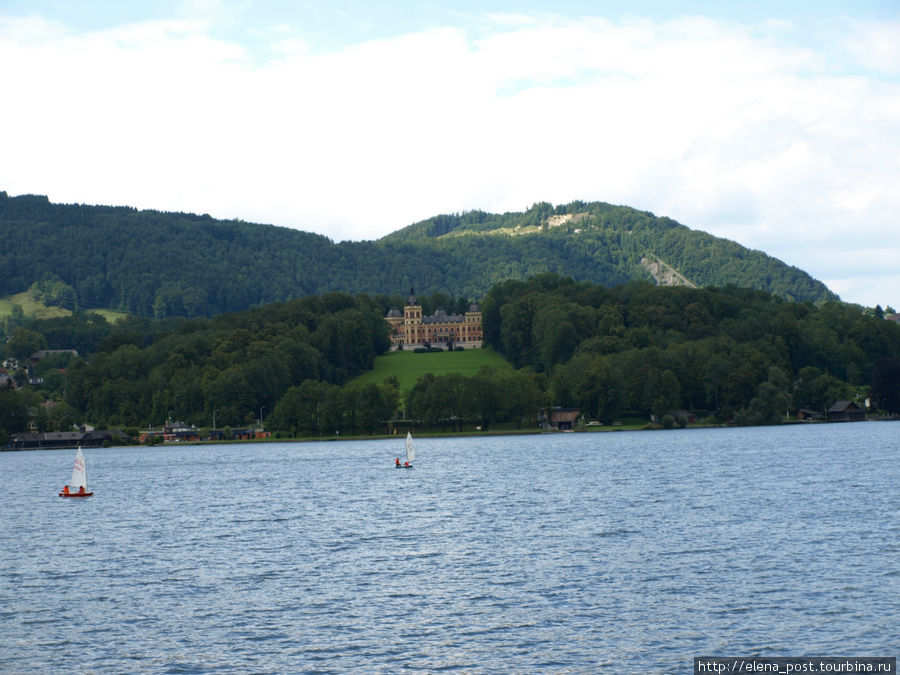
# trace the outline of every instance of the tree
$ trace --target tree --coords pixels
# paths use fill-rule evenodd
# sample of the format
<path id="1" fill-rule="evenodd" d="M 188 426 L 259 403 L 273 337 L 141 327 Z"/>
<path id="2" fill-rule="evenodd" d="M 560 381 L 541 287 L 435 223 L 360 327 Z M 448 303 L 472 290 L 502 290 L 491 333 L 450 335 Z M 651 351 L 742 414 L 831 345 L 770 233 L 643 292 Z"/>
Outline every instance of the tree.
<path id="1" fill-rule="evenodd" d="M 754 396 L 757 385 L 755 375 L 752 368 L 749 364 L 742 362 L 736 369 L 731 372 L 723 385 L 721 411 L 725 418 L 730 418 L 735 411 L 747 405 Z"/>
<path id="2" fill-rule="evenodd" d="M 7 435 L 27 430 L 31 415 L 31 410 L 36 410 L 40 408 L 41 398 L 38 393 L 30 390 L 14 390 L 6 388 L 0 390 L 0 432 Z"/>
<path id="3" fill-rule="evenodd" d="M 24 323 L 25 317 L 24 311 L 20 303 L 14 303 L 9 314 L 5 320 L 5 332 L 10 333 L 14 327 L 22 325 Z"/>
<path id="4" fill-rule="evenodd" d="M 871 390 L 872 396 L 880 409 L 890 413 L 900 413 L 900 358 L 890 357 L 880 358 L 876 363 L 873 375 Z"/>
<path id="5" fill-rule="evenodd" d="M 73 288 L 61 280 L 58 276 L 51 274 L 40 281 L 33 284 L 30 289 L 34 298 L 48 306 L 62 307 L 68 309 L 75 309 L 77 304 L 75 292 Z"/>
<path id="6" fill-rule="evenodd" d="M 326 436 L 327 435 L 338 434 L 344 430 L 345 422 L 345 398 L 341 392 L 341 388 L 336 385 L 330 384 L 324 389 L 325 395 L 320 407 L 321 435 Z"/>
<path id="7" fill-rule="evenodd" d="M 574 380 L 574 394 L 564 402 L 558 399 L 558 403 L 567 407 L 577 407 L 585 411 L 591 416 L 595 416 L 606 424 L 611 424 L 624 405 L 624 388 L 620 371 L 609 357 L 602 356 L 588 359 L 585 355 L 578 355 L 569 362 L 570 367 L 566 369 Z M 558 387 L 561 380 L 555 378 L 554 382 Z"/>
<path id="8" fill-rule="evenodd" d="M 312 435 L 322 435 L 323 425 L 323 403 L 327 399 L 329 391 L 335 387 L 327 383 L 310 380 L 305 380 L 299 386 L 291 387 L 277 403 L 271 416 L 267 421 L 275 430 L 290 431 L 293 437 L 299 431 Z"/>
<path id="9" fill-rule="evenodd" d="M 850 400 L 853 396 L 853 388 L 847 383 L 812 366 L 808 366 L 801 369 L 794 384 L 794 405 L 798 408 L 808 408 L 823 412 L 837 401 L 844 400 Z"/>
<path id="10" fill-rule="evenodd" d="M 501 321 L 500 327 L 502 351 L 506 356 L 517 368 L 533 362 L 532 345 L 533 319 L 535 311 L 534 304 L 535 299 L 531 294 L 504 306 L 500 311 Z"/>
<path id="11" fill-rule="evenodd" d="M 22 327 L 18 327 L 13 330 L 11 337 L 7 343 L 7 354 L 21 362 L 26 362 L 30 356 L 39 350 L 46 348 L 46 340 L 43 335 L 32 330 Z"/>
<path id="12" fill-rule="evenodd" d="M 680 386 L 673 372 L 669 369 L 661 370 L 652 364 L 652 360 L 646 360 L 634 373 L 629 385 L 631 406 L 636 410 L 640 410 L 649 416 L 661 417 L 664 413 L 680 406 Z"/>
<path id="13" fill-rule="evenodd" d="M 666 369 L 661 373 L 660 382 L 660 390 L 654 402 L 654 412 L 658 417 L 668 411 L 674 410 L 681 407 L 681 388 L 677 378 L 672 370 Z"/>
<path id="14" fill-rule="evenodd" d="M 64 431 L 71 430 L 77 421 L 77 411 L 70 405 L 64 401 L 60 401 L 55 403 L 48 409 L 47 422 L 48 429 L 54 431 Z"/>
<path id="15" fill-rule="evenodd" d="M 380 416 L 382 420 L 393 420 L 398 411 L 400 399 L 400 386 L 399 381 L 395 375 L 385 379 L 385 380 L 379 388 L 381 393 L 381 403 L 383 407 Z"/>
<path id="16" fill-rule="evenodd" d="M 204 376 L 202 386 L 205 402 L 206 413 L 211 414 L 212 410 L 219 410 L 219 418 L 225 425 L 238 426 L 243 424 L 246 411 L 255 409 L 255 403 L 247 395 L 247 383 L 239 367 L 231 367 L 221 371 L 211 371 Z M 168 409 L 167 405 L 156 407 L 161 413 L 163 406 Z"/>
<path id="17" fill-rule="evenodd" d="M 777 424 L 784 420 L 790 401 L 790 396 L 788 392 L 789 383 L 785 374 L 782 370 L 776 367 L 770 367 L 768 379 L 757 386 L 756 393 L 747 406 L 735 412 L 734 421 L 739 424 L 750 425 L 766 425 Z"/>
<path id="18" fill-rule="evenodd" d="M 499 415 L 503 420 L 513 422 L 518 430 L 525 420 L 534 420 L 542 408 L 546 407 L 544 394 L 538 382 L 538 376 L 527 369 L 517 371 L 509 371 L 495 372 L 495 376 L 498 386 L 505 394 L 501 401 Z"/>
<path id="19" fill-rule="evenodd" d="M 491 369 L 484 367 L 477 374 L 466 381 L 467 389 L 466 398 L 470 403 L 472 412 L 479 419 L 482 430 L 487 430 L 500 408 L 500 403 L 504 395 L 493 375 Z"/>

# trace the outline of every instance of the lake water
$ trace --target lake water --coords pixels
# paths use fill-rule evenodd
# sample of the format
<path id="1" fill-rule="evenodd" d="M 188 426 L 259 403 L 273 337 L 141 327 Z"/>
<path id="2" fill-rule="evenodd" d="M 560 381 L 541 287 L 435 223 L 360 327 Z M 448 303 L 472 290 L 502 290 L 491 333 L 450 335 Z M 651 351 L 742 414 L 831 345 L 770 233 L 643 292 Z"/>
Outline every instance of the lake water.
<path id="1" fill-rule="evenodd" d="M 74 451 L 1 452 L 0 671 L 189 672 L 592 672 L 691 672 L 694 655 L 829 656 L 897 656 L 900 646 L 900 423 L 859 423 L 742 429 L 685 430 L 418 440 L 414 470 L 394 470 L 403 440 L 86 450 L 90 500 L 62 500 L 55 495 L 70 476 Z"/>

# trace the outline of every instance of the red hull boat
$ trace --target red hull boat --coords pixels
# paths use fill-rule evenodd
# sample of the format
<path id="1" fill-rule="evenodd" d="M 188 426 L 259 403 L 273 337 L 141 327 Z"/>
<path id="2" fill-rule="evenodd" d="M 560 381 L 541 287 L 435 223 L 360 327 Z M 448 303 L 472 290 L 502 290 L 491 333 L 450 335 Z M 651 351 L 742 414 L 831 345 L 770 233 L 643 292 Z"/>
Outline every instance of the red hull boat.
<path id="1" fill-rule="evenodd" d="M 94 492 L 76 493 L 72 493 L 60 492 L 58 497 L 71 498 L 80 498 L 89 497 L 93 496 Z"/>
<path id="2" fill-rule="evenodd" d="M 72 476 L 69 484 L 64 486 L 63 490 L 59 493 L 59 497 L 83 498 L 92 496 L 94 492 L 88 492 L 87 488 L 86 467 L 84 457 L 80 446 L 77 451 L 73 468 Z"/>

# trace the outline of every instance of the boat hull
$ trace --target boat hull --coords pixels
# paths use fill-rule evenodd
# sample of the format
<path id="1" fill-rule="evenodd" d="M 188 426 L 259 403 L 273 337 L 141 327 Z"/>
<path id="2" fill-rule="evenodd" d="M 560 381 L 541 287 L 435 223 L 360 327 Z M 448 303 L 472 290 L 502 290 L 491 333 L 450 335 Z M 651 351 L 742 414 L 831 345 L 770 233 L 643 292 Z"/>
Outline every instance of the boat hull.
<path id="1" fill-rule="evenodd" d="M 93 496 L 94 492 L 87 492 L 82 494 L 76 493 L 71 493 L 67 494 L 62 492 L 59 493 L 59 497 L 68 498 L 84 498 Z"/>

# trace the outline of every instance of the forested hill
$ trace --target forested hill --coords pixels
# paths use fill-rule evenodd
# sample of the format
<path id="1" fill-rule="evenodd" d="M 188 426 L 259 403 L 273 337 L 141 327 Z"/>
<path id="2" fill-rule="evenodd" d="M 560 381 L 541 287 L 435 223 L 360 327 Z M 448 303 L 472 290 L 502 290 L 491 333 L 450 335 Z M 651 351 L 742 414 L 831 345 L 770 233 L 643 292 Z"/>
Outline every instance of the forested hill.
<path id="1" fill-rule="evenodd" d="M 669 218 L 628 207 L 598 202 L 588 203 L 577 201 L 566 205 L 536 204 L 527 211 L 498 214 L 475 211 L 453 215 L 440 215 L 402 229 L 382 239 L 386 243 L 427 243 L 439 249 L 463 249 L 462 240 L 476 241 L 478 246 L 490 246 L 493 239 L 511 240 L 526 251 L 532 246 L 563 247 L 571 256 L 575 269 L 551 270 L 610 287 L 641 279 L 654 280 L 660 285 L 684 285 L 700 287 L 733 285 L 744 288 L 768 291 L 788 300 L 820 302 L 839 299 L 827 287 L 804 272 L 760 251 L 748 249 L 732 241 L 691 229 Z M 590 261 L 588 270 L 577 268 L 577 262 Z"/>
<path id="2" fill-rule="evenodd" d="M 0 191 L 0 297 L 38 288 L 47 303 L 82 309 L 109 307 L 148 316 L 209 315 L 331 291 L 354 293 L 404 293 L 411 285 L 424 294 L 443 293 L 469 299 L 481 298 L 494 283 L 551 272 L 611 287 L 633 280 L 671 280 L 701 286 L 736 286 L 769 291 L 789 300 L 818 302 L 838 298 L 822 284 L 798 269 L 761 253 L 648 213 L 603 203 L 537 204 L 525 213 L 490 214 L 482 212 L 439 216 L 405 228 L 377 241 L 335 243 L 326 237 L 281 227 L 215 219 L 209 216 L 118 207 L 52 204 L 46 197 L 31 195 L 12 197 Z"/>

